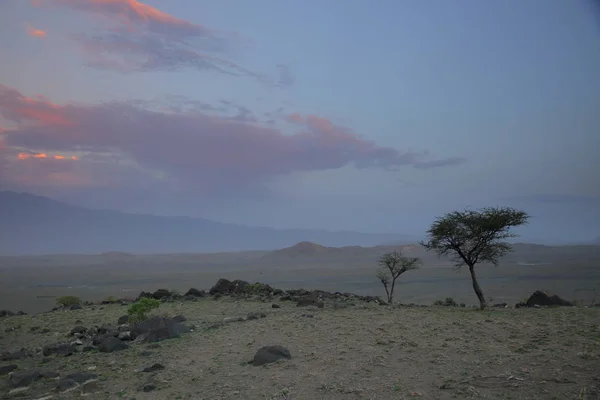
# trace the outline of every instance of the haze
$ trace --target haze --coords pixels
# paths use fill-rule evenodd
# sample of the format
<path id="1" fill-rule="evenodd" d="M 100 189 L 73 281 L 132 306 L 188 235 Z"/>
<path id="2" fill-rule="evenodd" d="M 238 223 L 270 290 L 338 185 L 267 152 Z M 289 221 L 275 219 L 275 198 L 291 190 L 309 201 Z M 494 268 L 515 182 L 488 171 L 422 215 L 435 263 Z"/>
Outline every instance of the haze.
<path id="1" fill-rule="evenodd" d="M 590 1 L 509 0 L 500 2 L 468 0 L 442 1 L 300 1 L 100 0 L 3 0 L 0 5 L 0 189 L 35 194 L 86 207 L 156 215 L 201 217 L 222 222 L 257 226 L 421 235 L 435 216 L 456 209 L 497 205 L 518 207 L 532 214 L 531 224 L 519 231 L 524 240 L 546 243 L 588 242 L 599 235 L 600 211 L 600 78 L 600 29 Z"/>

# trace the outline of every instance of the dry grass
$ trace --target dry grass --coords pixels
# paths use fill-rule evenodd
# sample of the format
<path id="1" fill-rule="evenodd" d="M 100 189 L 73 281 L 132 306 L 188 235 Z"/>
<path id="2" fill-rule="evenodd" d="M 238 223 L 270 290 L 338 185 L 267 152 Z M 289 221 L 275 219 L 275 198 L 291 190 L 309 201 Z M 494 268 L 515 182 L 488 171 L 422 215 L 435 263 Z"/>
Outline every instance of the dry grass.
<path id="1" fill-rule="evenodd" d="M 595 399 L 600 399 L 600 309 L 569 308 L 557 309 L 506 309 L 481 312 L 469 309 L 435 307 L 421 308 L 396 308 L 365 305 L 336 309 L 329 303 L 324 310 L 308 310 L 284 303 L 280 309 L 272 309 L 269 303 L 225 299 L 163 304 L 159 310 L 172 315 L 182 313 L 196 329 L 178 339 L 161 342 L 159 348 L 149 350 L 147 345 L 134 346 L 122 352 L 107 354 L 93 352 L 79 354 L 66 358 L 53 358 L 42 366 L 65 373 L 85 370 L 92 366 L 100 377 L 100 392 L 87 398 L 110 399 L 358 399 Z M 85 326 L 113 323 L 125 312 L 125 307 L 112 305 L 96 310 L 88 309 L 0 319 L 0 350 L 15 350 L 21 347 L 32 348 L 62 340 L 78 319 Z M 247 364 L 260 346 L 278 344 L 288 347 L 293 359 L 257 368 Z M 267 318 L 210 327 L 225 317 L 242 315 L 254 311 L 267 312 Z M 161 362 L 167 368 L 152 374 L 135 371 L 154 362 Z M 23 369 L 41 365 L 38 356 L 15 362 Z M 158 389 L 149 393 L 139 392 L 138 387 L 149 380 L 154 381 Z M 80 398 L 75 391 L 54 398 L 59 399 Z M 31 332 L 31 326 L 50 329 L 46 334 Z M 6 333 L 12 326 L 18 329 Z M 8 390 L 2 387 L 2 396 Z"/>

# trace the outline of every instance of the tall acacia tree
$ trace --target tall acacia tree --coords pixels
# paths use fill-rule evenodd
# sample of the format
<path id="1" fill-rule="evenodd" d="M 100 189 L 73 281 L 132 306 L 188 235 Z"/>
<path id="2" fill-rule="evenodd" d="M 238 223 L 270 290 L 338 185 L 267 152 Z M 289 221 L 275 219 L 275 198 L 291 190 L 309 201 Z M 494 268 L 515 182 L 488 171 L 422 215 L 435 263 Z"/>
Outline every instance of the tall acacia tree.
<path id="1" fill-rule="evenodd" d="M 456 267 L 468 266 L 472 280 L 473 288 L 479 300 L 481 309 L 485 309 L 487 305 L 482 291 L 476 278 L 475 267 L 478 263 L 488 262 L 497 266 L 500 258 L 509 251 L 512 247 L 504 240 L 518 235 L 510 232 L 510 228 L 523 225 L 528 222 L 529 216 L 526 212 L 507 207 L 488 207 L 476 211 L 470 210 L 452 212 L 436 219 L 427 232 L 427 240 L 419 243 L 428 250 L 434 251 L 440 256 L 447 255 L 454 261 Z"/>

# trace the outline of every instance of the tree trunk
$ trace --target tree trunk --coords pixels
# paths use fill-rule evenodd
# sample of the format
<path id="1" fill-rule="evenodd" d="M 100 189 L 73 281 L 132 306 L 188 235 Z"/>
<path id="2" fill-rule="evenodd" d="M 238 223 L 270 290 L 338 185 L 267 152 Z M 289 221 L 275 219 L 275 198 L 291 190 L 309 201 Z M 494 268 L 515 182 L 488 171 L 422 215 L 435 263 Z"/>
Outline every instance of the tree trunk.
<path id="1" fill-rule="evenodd" d="M 393 279 L 392 282 L 391 288 L 388 298 L 389 296 L 389 301 L 387 302 L 391 305 L 393 301 L 394 290 L 395 286 L 395 279 Z"/>
<path id="2" fill-rule="evenodd" d="M 479 300 L 480 304 L 480 309 L 483 310 L 485 309 L 487 305 L 482 291 L 477 281 L 476 275 L 474 270 L 474 266 L 469 266 L 470 273 L 471 275 L 473 288 Z"/>

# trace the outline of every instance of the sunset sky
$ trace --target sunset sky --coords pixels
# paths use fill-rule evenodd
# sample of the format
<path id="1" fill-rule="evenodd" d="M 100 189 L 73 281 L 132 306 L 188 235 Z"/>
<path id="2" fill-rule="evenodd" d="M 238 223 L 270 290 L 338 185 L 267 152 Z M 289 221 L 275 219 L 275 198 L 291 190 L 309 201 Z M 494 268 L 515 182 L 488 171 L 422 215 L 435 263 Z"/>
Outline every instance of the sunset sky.
<path id="1" fill-rule="evenodd" d="M 507 0 L 503 1 L 471 0 L 254 0 L 1 0 L 0 15 L 0 190 L 25 191 L 88 207 L 167 215 L 188 215 L 248 225 L 421 234 L 436 215 L 459 208 L 504 205 L 526 209 L 533 217 L 523 236 L 538 241 L 581 241 L 600 236 L 600 23 L 592 1 Z"/>

